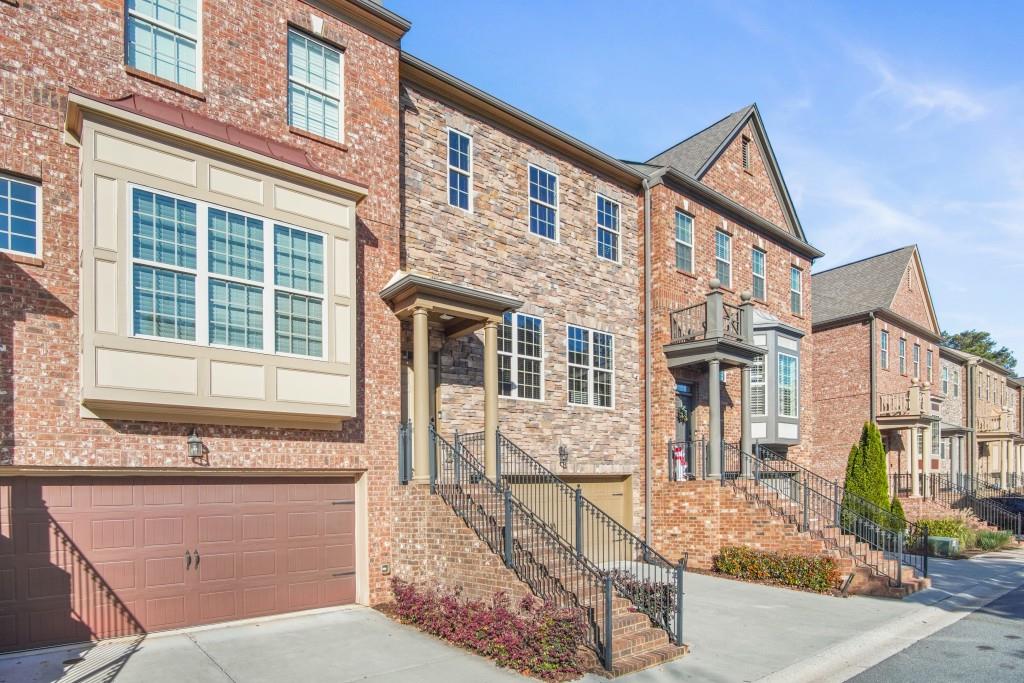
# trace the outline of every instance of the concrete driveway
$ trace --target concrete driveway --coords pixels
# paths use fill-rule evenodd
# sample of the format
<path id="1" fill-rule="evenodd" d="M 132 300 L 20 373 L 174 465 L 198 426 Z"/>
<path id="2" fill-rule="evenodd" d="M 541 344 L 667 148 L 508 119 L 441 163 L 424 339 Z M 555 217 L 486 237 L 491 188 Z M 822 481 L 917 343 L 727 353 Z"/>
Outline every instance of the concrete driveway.
<path id="1" fill-rule="evenodd" d="M 148 636 L 143 639 L 121 639 L 87 647 L 50 649 L 33 654 L 0 659 L 0 683 L 84 683 L 116 681 L 120 683 L 243 683 L 294 681 L 370 681 L 374 683 L 416 681 L 446 683 L 454 681 L 527 680 L 517 674 L 496 668 L 492 662 L 451 646 L 411 628 L 396 623 L 370 608 L 354 607 L 290 616 Z M 78 657 L 84 659 L 66 668 L 62 663 Z"/>

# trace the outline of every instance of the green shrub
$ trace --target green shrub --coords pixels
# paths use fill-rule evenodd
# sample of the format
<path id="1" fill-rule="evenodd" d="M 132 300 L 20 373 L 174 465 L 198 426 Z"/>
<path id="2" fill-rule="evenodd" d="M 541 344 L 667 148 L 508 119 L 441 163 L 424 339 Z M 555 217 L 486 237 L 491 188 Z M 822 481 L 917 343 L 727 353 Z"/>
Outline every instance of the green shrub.
<path id="1" fill-rule="evenodd" d="M 890 509 L 890 511 L 895 518 L 902 523 L 902 529 L 906 529 L 906 516 L 898 497 L 893 497 Z"/>
<path id="2" fill-rule="evenodd" d="M 868 422 L 863 425 L 860 441 L 851 448 L 848 460 L 844 485 L 844 498 L 842 502 L 845 511 L 844 518 L 844 528 L 851 529 L 859 526 L 855 521 L 854 513 L 892 531 L 903 531 L 906 526 L 901 506 L 898 515 L 887 513 L 896 511 L 890 503 L 888 473 L 885 450 L 878 427 L 874 423 Z"/>
<path id="3" fill-rule="evenodd" d="M 1001 549 L 1011 544 L 1012 540 L 1012 534 L 1008 531 L 978 531 L 975 537 L 975 543 L 978 548 L 988 551 Z"/>
<path id="4" fill-rule="evenodd" d="M 930 537 L 938 536 L 945 537 L 950 537 L 958 539 L 962 550 L 973 546 L 975 541 L 975 532 L 960 518 L 941 518 L 939 519 L 922 519 L 917 522 L 917 528 L 921 531 L 911 537 L 910 542 L 911 547 L 918 547 L 923 541 L 920 535 L 926 530 Z"/>
<path id="5" fill-rule="evenodd" d="M 825 556 L 818 556 L 786 554 L 758 550 L 744 546 L 727 546 L 713 560 L 713 567 L 715 571 L 746 580 L 759 581 L 809 589 L 818 592 L 826 592 L 838 586 L 841 578 L 836 559 Z"/>

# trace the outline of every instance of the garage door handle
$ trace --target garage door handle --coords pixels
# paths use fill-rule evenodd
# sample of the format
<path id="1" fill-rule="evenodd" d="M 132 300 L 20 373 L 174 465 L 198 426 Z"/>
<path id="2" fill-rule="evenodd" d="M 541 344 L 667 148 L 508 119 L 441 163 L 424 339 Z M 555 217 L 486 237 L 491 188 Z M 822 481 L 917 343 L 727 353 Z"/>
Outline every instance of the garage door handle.
<path id="1" fill-rule="evenodd" d="M 185 553 L 186 565 L 186 570 L 190 569 L 191 567 L 192 561 L 192 557 L 189 551 L 187 549 Z"/>
<path id="2" fill-rule="evenodd" d="M 197 548 L 194 552 L 195 560 L 195 567 L 198 571 L 199 568 L 200 562 L 200 555 L 198 550 Z"/>

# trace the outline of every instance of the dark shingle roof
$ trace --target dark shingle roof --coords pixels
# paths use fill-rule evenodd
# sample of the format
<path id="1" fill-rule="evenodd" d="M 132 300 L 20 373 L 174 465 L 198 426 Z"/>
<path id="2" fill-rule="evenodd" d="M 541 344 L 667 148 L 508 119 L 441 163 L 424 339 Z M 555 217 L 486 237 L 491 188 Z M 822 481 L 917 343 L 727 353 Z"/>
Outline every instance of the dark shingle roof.
<path id="1" fill-rule="evenodd" d="M 897 292 L 908 264 L 917 246 L 911 245 L 812 275 L 813 308 L 813 323 L 817 324 L 889 307 Z"/>
<path id="2" fill-rule="evenodd" d="M 694 178 L 709 159 L 727 139 L 740 122 L 754 109 L 754 105 L 750 105 L 729 115 L 701 131 L 648 160 L 648 164 L 660 166 L 670 166 Z"/>

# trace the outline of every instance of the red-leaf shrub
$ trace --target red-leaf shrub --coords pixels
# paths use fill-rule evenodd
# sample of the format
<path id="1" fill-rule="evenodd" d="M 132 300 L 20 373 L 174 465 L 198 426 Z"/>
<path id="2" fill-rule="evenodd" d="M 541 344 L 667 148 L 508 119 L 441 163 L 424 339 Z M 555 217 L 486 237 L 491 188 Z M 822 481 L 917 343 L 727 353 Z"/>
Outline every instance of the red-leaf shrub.
<path id="1" fill-rule="evenodd" d="M 767 582 L 809 589 L 819 592 L 827 592 L 838 586 L 841 577 L 836 560 L 832 557 L 820 556 L 785 554 L 758 550 L 744 546 L 731 546 L 722 548 L 721 553 L 713 558 L 713 567 L 715 571 L 742 579 Z"/>
<path id="2" fill-rule="evenodd" d="M 579 677 L 585 670 L 580 648 L 584 643 L 586 625 L 580 612 L 538 602 L 527 595 L 513 611 L 509 597 L 503 592 L 495 593 L 490 602 L 462 600 L 459 591 L 443 592 L 422 589 L 396 578 L 391 581 L 395 602 L 393 613 L 403 622 L 495 660 L 498 665 L 549 680 L 563 681 Z"/>

